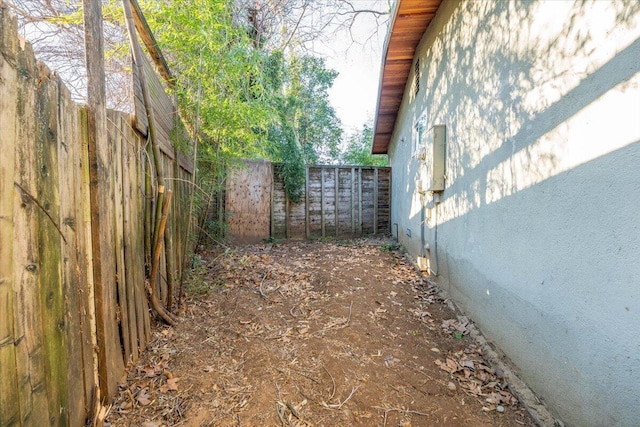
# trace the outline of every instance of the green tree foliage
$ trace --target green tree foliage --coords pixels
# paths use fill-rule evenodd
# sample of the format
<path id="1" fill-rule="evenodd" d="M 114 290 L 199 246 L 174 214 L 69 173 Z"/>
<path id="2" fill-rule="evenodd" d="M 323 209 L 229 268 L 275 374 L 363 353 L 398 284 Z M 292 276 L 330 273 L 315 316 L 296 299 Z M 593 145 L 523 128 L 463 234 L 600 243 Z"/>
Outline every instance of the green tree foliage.
<path id="1" fill-rule="evenodd" d="M 324 59 L 311 56 L 302 56 L 291 61 L 290 66 L 291 79 L 289 91 L 290 95 L 295 101 L 295 107 L 292 118 L 297 137 L 306 163 L 328 162 L 337 158 L 339 151 L 339 145 L 342 135 L 341 124 L 328 100 L 328 92 L 337 76 L 337 72 L 325 68 Z"/>
<path id="2" fill-rule="evenodd" d="M 218 0 L 178 0 L 170 2 L 146 1 L 142 7 L 163 51 L 166 55 L 177 78 L 177 93 L 182 110 L 187 116 L 187 121 L 192 124 L 197 121 L 195 115 L 199 111 L 200 130 L 223 157 L 259 157 L 265 154 L 260 139 L 261 133 L 270 119 L 271 113 L 261 79 L 263 60 L 262 54 L 252 48 L 250 39 L 244 28 L 234 24 L 229 8 L 229 2 Z"/>
<path id="3" fill-rule="evenodd" d="M 283 164 L 282 171 L 288 196 L 293 200 L 299 199 L 304 181 L 304 164 L 326 161 L 339 155 L 338 146 L 342 135 L 340 123 L 328 100 L 328 91 L 337 75 L 335 71 L 327 69 L 323 59 L 310 56 L 287 56 L 281 51 L 267 51 L 254 39 L 256 35 L 249 20 L 243 21 L 232 12 L 232 2 L 224 0 L 178 0 L 170 2 L 147 1 L 142 6 L 178 80 L 177 95 L 188 122 L 196 123 L 195 112 L 199 110 L 200 133 L 215 150 L 203 150 L 202 164 L 219 170 L 221 163 L 230 164 L 242 158 L 265 158 Z"/>
<path id="4" fill-rule="evenodd" d="M 347 141 L 347 145 L 341 154 L 341 162 L 345 164 L 375 166 L 387 166 L 388 162 L 387 155 L 375 155 L 371 154 L 371 151 L 373 139 L 373 127 L 371 123 L 366 123 L 359 132 L 350 135 Z"/>
<path id="5" fill-rule="evenodd" d="M 300 200 L 305 177 L 305 165 L 321 162 L 328 162 L 331 158 L 336 159 L 339 153 L 338 147 L 342 134 L 340 123 L 328 101 L 328 91 L 337 75 L 335 71 L 327 70 L 322 59 L 310 56 L 294 57 L 288 61 L 281 52 L 277 51 L 270 54 L 266 72 L 270 86 L 271 103 L 277 115 L 269 126 L 267 138 L 270 159 L 282 165 L 279 169 L 285 183 L 285 190 L 289 198 L 294 202 Z"/>

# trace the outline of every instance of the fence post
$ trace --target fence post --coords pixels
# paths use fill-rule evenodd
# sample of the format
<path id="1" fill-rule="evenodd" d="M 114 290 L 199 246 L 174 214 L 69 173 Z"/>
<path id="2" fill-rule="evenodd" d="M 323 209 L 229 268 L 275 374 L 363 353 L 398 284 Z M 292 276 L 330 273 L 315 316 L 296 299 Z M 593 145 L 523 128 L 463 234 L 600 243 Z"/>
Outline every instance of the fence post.
<path id="1" fill-rule="evenodd" d="M 321 233 L 322 237 L 325 237 L 325 196 L 324 198 L 325 192 L 325 186 L 324 167 L 320 167 L 321 177 Z"/>
<path id="2" fill-rule="evenodd" d="M 305 168 L 306 177 L 305 175 L 305 235 L 308 240 L 310 237 L 310 233 L 309 202 L 309 167 L 308 164 Z"/>
<path id="3" fill-rule="evenodd" d="M 285 188 L 285 236 L 287 239 L 290 238 L 290 216 L 289 212 L 290 206 L 290 201 Z"/>
<path id="4" fill-rule="evenodd" d="M 112 154 L 107 144 L 107 136 L 103 30 L 102 15 L 102 3 L 91 0 L 83 0 L 83 13 L 85 33 L 85 51 L 87 67 L 88 106 L 87 121 L 89 150 L 92 240 L 96 314 L 96 330 L 98 343 L 98 373 L 102 400 L 109 402 L 119 389 L 117 383 L 124 370 L 124 363 L 120 348 L 116 316 L 114 245 L 112 203 L 113 187 L 109 170 L 112 163 Z"/>
<path id="5" fill-rule="evenodd" d="M 360 166 L 358 169 L 358 227 L 357 227 L 359 236 L 360 234 L 361 236 L 363 232 L 362 223 L 363 219 L 362 210 L 362 190 L 363 186 L 362 179 L 362 169 Z"/>
<path id="6" fill-rule="evenodd" d="M 374 170 L 374 192 L 373 197 L 374 207 L 373 230 L 373 235 L 377 234 L 378 230 L 378 194 L 379 182 L 378 184 L 379 176 L 379 169 L 376 167 Z"/>
<path id="7" fill-rule="evenodd" d="M 335 190 L 334 194 L 335 202 L 335 235 L 338 236 L 339 232 L 339 167 L 336 166 L 334 170 L 335 182 Z"/>
<path id="8" fill-rule="evenodd" d="M 351 186 L 350 201 L 351 207 L 350 205 L 351 213 L 351 231 L 352 235 L 355 234 L 355 211 L 354 213 L 355 205 L 354 195 L 355 189 L 355 168 L 351 166 L 351 182 L 350 180 Z"/>
<path id="9" fill-rule="evenodd" d="M 275 200 L 275 191 L 276 171 L 276 167 L 270 162 L 271 175 L 272 177 L 271 181 L 270 204 L 270 237 L 275 238 L 275 206 L 274 208 Z"/>

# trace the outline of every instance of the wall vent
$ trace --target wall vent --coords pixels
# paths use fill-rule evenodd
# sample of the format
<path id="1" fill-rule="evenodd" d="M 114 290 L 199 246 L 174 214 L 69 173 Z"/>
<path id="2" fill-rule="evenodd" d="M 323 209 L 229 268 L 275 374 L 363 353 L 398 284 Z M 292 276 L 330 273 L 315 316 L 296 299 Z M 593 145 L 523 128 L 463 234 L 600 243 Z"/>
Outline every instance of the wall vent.
<path id="1" fill-rule="evenodd" d="M 419 93 L 420 87 L 420 59 L 417 59 L 414 68 L 414 97 L 417 97 Z"/>

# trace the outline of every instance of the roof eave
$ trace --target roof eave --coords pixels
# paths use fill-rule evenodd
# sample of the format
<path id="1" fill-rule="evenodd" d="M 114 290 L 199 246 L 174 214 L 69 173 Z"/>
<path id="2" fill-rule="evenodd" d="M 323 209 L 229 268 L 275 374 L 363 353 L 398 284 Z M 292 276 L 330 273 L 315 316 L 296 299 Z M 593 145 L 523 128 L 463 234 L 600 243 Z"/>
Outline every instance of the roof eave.
<path id="1" fill-rule="evenodd" d="M 377 101 L 376 112 L 374 119 L 374 134 L 372 148 L 372 154 L 386 154 L 391 138 L 413 62 L 415 51 L 423 35 L 436 13 L 442 0 L 398 0 L 395 4 L 391 14 L 390 25 L 384 44 Z"/>

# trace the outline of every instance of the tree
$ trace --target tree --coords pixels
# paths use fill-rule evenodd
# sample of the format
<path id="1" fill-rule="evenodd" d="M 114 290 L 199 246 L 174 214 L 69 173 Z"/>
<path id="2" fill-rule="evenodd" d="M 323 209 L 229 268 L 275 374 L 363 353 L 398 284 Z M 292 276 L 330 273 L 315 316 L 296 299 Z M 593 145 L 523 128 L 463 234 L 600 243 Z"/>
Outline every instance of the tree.
<path id="1" fill-rule="evenodd" d="M 292 201 L 299 201 L 304 183 L 305 165 L 321 162 L 327 162 L 338 157 L 338 146 L 342 136 L 340 122 L 328 101 L 328 91 L 337 75 L 335 71 L 326 69 L 323 59 L 307 56 L 297 57 L 287 60 L 282 52 L 276 51 L 269 56 L 267 73 L 273 108 L 277 113 L 277 117 L 270 125 L 268 135 L 270 160 L 282 164 L 279 171 L 283 177 L 287 194 Z"/>
<path id="2" fill-rule="evenodd" d="M 301 57 L 295 57 L 291 60 L 289 68 L 291 76 L 287 91 L 292 100 L 294 100 L 291 120 L 306 164 L 322 162 L 329 162 L 339 154 L 338 145 L 342 136 L 341 124 L 333 108 L 329 103 L 328 92 L 337 76 L 336 72 L 326 68 L 323 59 L 306 55 Z"/>
<path id="3" fill-rule="evenodd" d="M 7 4 L 18 18 L 20 32 L 31 43 L 37 58 L 45 63 L 60 75 L 76 100 L 84 100 L 86 96 L 86 76 L 85 65 L 83 20 L 80 0 L 13 0 Z M 129 112 L 133 111 L 132 93 L 130 81 L 131 57 L 129 53 L 127 36 L 121 23 L 122 17 L 120 2 L 116 0 L 104 1 L 103 12 L 105 16 L 104 31 L 107 107 Z"/>
<path id="4" fill-rule="evenodd" d="M 371 154 L 371 150 L 373 139 L 373 127 L 371 123 L 366 123 L 358 133 L 355 133 L 349 136 L 347 145 L 341 155 L 341 160 L 343 164 L 374 166 L 387 166 L 388 162 L 387 155 L 375 155 Z"/>
<path id="5" fill-rule="evenodd" d="M 365 43 L 361 36 L 350 31 L 359 20 L 372 19 L 376 22 L 375 28 L 384 28 L 387 22 L 391 4 L 391 0 L 234 0 L 234 15 L 238 21 L 249 22 L 257 46 L 285 51 L 289 49 L 314 55 L 314 43 L 323 43 L 341 31 L 355 43 Z M 364 39 L 371 37 L 375 34 L 366 34 Z"/>

